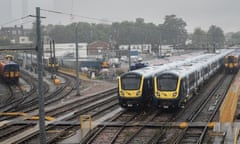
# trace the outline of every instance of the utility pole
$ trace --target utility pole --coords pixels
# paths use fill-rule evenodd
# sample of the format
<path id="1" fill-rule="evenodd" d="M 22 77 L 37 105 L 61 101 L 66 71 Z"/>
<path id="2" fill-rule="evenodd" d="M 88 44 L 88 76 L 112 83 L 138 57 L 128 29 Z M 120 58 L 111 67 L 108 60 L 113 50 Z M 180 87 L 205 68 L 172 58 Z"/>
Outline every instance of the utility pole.
<path id="1" fill-rule="evenodd" d="M 55 41 L 53 40 L 52 39 L 53 43 L 53 70 L 54 80 L 56 77 L 56 62 L 55 49 Z"/>
<path id="2" fill-rule="evenodd" d="M 37 62 L 38 70 L 38 86 L 39 104 L 39 113 L 40 117 L 39 121 L 40 137 L 40 144 L 45 144 L 46 142 L 45 125 L 45 118 L 44 103 L 43 86 L 43 61 L 42 63 L 43 50 L 41 36 L 40 12 L 40 7 L 37 7 L 36 10 L 36 25 L 37 43 L 36 49 L 37 51 L 37 56 L 38 64 Z"/>
<path id="3" fill-rule="evenodd" d="M 78 24 L 76 24 L 76 28 L 75 32 L 76 36 L 76 77 L 77 75 L 76 83 L 77 87 L 76 85 L 77 91 L 76 95 L 79 96 L 80 96 L 80 87 L 79 89 L 80 85 L 79 74 L 79 70 L 78 55 Z"/>
<path id="4" fill-rule="evenodd" d="M 50 39 L 50 57 L 49 62 L 51 65 L 50 70 L 51 68 L 50 72 L 51 70 L 51 79 L 53 79 L 53 74 L 52 61 L 53 56 L 52 55 L 52 41 Z"/>
<path id="5" fill-rule="evenodd" d="M 129 72 L 131 68 L 131 50 L 130 45 L 129 43 L 128 48 L 129 60 Z"/>

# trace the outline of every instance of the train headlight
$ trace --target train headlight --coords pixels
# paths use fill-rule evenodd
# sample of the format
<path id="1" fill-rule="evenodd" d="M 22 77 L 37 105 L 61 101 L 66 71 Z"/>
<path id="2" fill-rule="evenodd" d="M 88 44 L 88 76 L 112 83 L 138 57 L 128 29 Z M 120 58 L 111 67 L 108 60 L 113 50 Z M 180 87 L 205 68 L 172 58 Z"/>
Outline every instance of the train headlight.
<path id="1" fill-rule="evenodd" d="M 19 77 L 19 72 L 17 72 L 16 71 L 15 76 Z"/>
<path id="2" fill-rule="evenodd" d="M 141 96 L 141 91 L 137 91 L 136 94 L 136 96 Z"/>
<path id="3" fill-rule="evenodd" d="M 172 96 L 175 97 L 177 96 L 177 92 L 174 92 Z"/>
<path id="4" fill-rule="evenodd" d="M 7 73 L 4 73 L 5 78 L 6 77 L 9 77 L 9 73 L 5 72 Z"/>
<path id="5" fill-rule="evenodd" d="M 124 92 L 122 91 L 120 91 L 120 96 L 124 96 Z"/>
<path id="6" fill-rule="evenodd" d="M 160 97 L 160 92 L 156 92 L 155 95 L 156 97 Z"/>

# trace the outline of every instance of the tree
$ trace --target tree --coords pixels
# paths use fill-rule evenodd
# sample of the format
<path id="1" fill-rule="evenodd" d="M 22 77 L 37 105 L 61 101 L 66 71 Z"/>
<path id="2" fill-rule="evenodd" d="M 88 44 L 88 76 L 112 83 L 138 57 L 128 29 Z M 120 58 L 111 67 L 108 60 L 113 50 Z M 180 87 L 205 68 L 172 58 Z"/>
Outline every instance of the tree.
<path id="1" fill-rule="evenodd" d="M 214 25 L 210 26 L 210 27 L 207 34 L 208 38 L 208 43 L 210 48 L 224 48 L 225 39 L 223 30 L 221 28 Z"/>
<path id="2" fill-rule="evenodd" d="M 200 28 L 196 28 L 194 31 L 194 33 L 192 35 L 192 44 L 194 48 L 207 48 L 207 33 Z"/>
<path id="3" fill-rule="evenodd" d="M 237 33 L 228 33 L 225 35 L 226 39 L 226 42 L 228 46 L 230 46 L 239 45 L 240 43 L 240 32 L 235 32 Z"/>
<path id="4" fill-rule="evenodd" d="M 176 15 L 167 15 L 163 24 L 161 27 L 163 33 L 162 36 L 164 42 L 165 40 L 165 44 L 171 44 L 175 46 L 180 45 L 184 45 L 188 35 L 187 34 L 187 30 L 184 28 L 188 25 L 180 18 L 177 18 Z"/>

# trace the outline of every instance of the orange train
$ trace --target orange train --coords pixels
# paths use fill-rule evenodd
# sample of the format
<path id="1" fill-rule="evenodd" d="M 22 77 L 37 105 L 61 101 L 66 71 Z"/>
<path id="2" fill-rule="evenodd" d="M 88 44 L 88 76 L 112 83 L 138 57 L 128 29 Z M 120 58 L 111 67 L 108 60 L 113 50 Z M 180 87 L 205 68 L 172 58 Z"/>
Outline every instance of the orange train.
<path id="1" fill-rule="evenodd" d="M 18 83 L 19 81 L 20 71 L 19 64 L 15 63 L 16 62 L 5 60 L 0 60 L 0 76 L 3 81 L 7 83 Z"/>

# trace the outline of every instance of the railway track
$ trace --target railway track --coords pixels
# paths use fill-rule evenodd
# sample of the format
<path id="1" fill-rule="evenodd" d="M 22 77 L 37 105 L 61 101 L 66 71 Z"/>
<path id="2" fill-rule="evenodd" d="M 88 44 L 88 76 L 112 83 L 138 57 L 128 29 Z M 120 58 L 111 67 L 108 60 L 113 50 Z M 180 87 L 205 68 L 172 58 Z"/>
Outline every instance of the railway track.
<path id="1" fill-rule="evenodd" d="M 209 92 L 203 93 L 189 101 L 188 105 L 183 109 L 175 111 L 160 111 L 158 110 L 154 113 L 162 113 L 154 117 L 149 116 L 146 121 L 142 120 L 135 120 L 134 122 L 126 120 L 120 120 L 123 122 L 106 122 L 103 124 L 98 126 L 98 129 L 94 131 L 82 140 L 81 143 L 87 144 L 90 143 L 104 143 L 108 144 L 117 143 L 149 143 L 153 144 L 162 143 L 201 143 L 208 129 L 207 125 L 201 128 L 197 128 L 187 127 L 186 129 L 182 130 L 171 125 L 175 122 L 201 122 L 205 122 L 207 123 L 212 121 L 218 109 L 233 78 L 232 76 L 225 76 L 221 74 L 217 78 L 213 79 L 212 78 L 211 87 L 208 83 L 203 90 L 208 89 Z M 115 133 L 115 136 L 110 134 Z M 219 83 L 220 80 L 223 83 Z M 196 101 L 195 104 L 192 102 Z M 106 135 L 104 131 L 106 131 Z"/>
<path id="2" fill-rule="evenodd" d="M 11 93 L 10 94 L 8 97 L 9 97 L 9 100 L 4 104 L 0 106 L 0 111 L 3 112 L 7 112 L 16 111 L 18 106 L 25 102 L 27 98 L 31 97 L 32 93 L 34 93 L 36 90 L 36 84 L 33 83 L 32 78 L 31 76 L 26 73 L 22 72 L 21 71 L 22 75 L 22 80 L 28 83 L 31 87 L 30 91 L 27 94 L 24 89 L 25 88 L 22 88 L 21 84 L 8 85 L 9 88 Z M 3 120 L 2 117 L 1 120 Z"/>
<path id="3" fill-rule="evenodd" d="M 57 120 L 74 122 L 77 123 L 77 127 L 69 125 L 64 127 L 60 126 L 62 133 L 52 133 L 48 134 L 48 136 L 47 141 L 50 143 L 59 139 L 62 135 L 69 134 L 68 132 L 71 131 L 77 131 L 79 128 L 79 116 L 82 115 L 86 115 L 86 114 L 90 115 L 95 119 L 102 117 L 103 113 L 108 113 L 118 107 L 118 103 L 116 93 L 116 89 L 115 87 L 115 91 L 111 90 L 104 92 L 106 94 L 99 94 L 84 98 L 84 99 L 75 100 L 71 102 L 63 104 L 60 104 L 60 106 L 50 110 L 45 112 L 49 114 L 53 114 L 53 116 L 56 116 Z M 31 133 L 25 132 L 28 136 L 17 136 L 17 140 L 12 143 L 34 143 L 38 142 L 38 131 L 37 122 L 34 124 L 35 128 L 30 128 Z M 21 127 L 17 129 L 13 129 L 11 132 L 12 126 L 9 127 L 5 127 L 5 133 L 3 137 L 0 137 L 0 140 L 3 141 L 6 134 L 7 135 L 8 134 L 18 135 L 19 131 L 18 129 L 22 130 L 23 129 L 25 128 Z M 52 131 L 56 129 L 59 129 L 58 126 L 47 126 L 46 124 L 46 130 L 48 131 Z M 67 118 L 62 115 L 67 115 L 65 112 L 71 113 L 72 115 L 68 114 Z M 7 142 L 12 139 L 6 139 Z M 95 103 L 91 102 L 95 100 Z M 18 132 L 16 133 L 14 134 L 14 132 Z M 91 101 L 88 100 L 91 99 Z M 106 97 L 105 99 L 103 98 Z M 74 113 L 73 111 L 74 108 Z"/>
<path id="4" fill-rule="evenodd" d="M 210 93 L 206 98 L 201 101 L 195 111 L 195 113 L 193 113 L 187 118 L 187 122 L 193 123 L 196 122 L 212 122 L 222 102 L 223 101 L 229 87 L 235 76 L 231 75 L 226 75 L 228 76 L 221 76 L 223 77 L 220 84 L 219 82 L 216 86 Z M 174 143 L 178 144 L 191 143 L 195 143 L 199 144 L 203 143 L 205 137 L 208 129 L 208 125 L 205 125 L 207 126 L 195 128 L 197 127 L 186 127 L 178 136 L 178 137 Z"/>
<path id="5" fill-rule="evenodd" d="M 175 112 L 171 113 L 167 113 L 161 110 L 159 110 L 154 108 L 152 109 L 148 109 L 143 111 L 141 110 L 136 112 L 135 110 L 131 111 L 128 110 L 124 111 L 118 115 L 116 115 L 111 119 L 107 121 L 102 124 L 98 125 L 98 127 L 91 131 L 91 133 L 84 138 L 80 143 L 84 144 L 101 143 L 111 144 L 116 143 L 121 143 L 125 144 L 130 143 L 151 143 L 157 139 L 164 135 L 164 133 L 163 129 L 159 128 L 154 128 L 154 123 L 158 123 L 160 122 L 164 124 L 175 120 L 178 114 Z M 148 126 L 144 125 L 146 124 L 150 124 Z M 156 134 L 158 135 L 154 135 L 154 133 Z"/>
<path id="6" fill-rule="evenodd" d="M 205 93 L 193 98 L 185 108 L 180 110 L 169 112 L 160 110 L 152 109 L 146 112 L 142 111 L 138 113 L 130 113 L 121 112 L 112 119 L 107 121 L 103 124 L 101 124 L 82 140 L 81 143 L 133 143 L 177 143 L 200 142 L 202 141 L 207 131 L 207 127 L 201 127 L 201 129 L 193 129 L 189 127 L 183 130 L 178 129 L 167 126 L 170 122 L 181 121 L 194 122 L 203 121 L 210 122 L 212 119 L 208 119 L 209 115 L 213 118 L 215 114 L 212 114 L 212 111 L 216 111 L 218 107 L 216 104 L 213 108 L 211 104 L 216 102 L 221 103 L 220 96 L 224 95 L 225 88 L 232 78 L 228 77 L 224 81 L 219 79 L 215 80 L 217 84 L 221 80 L 225 85 L 217 87 L 222 91 L 215 90 L 219 93 L 212 92 L 211 96 Z M 95 121 L 104 115 L 119 108 L 116 93 L 116 89 L 114 90 L 110 90 L 104 94 L 97 94 L 84 98 L 84 96 L 81 98 L 66 102 L 58 102 L 59 106 L 47 108 L 46 114 L 57 118 L 57 120 L 63 121 L 69 123 L 68 125 L 56 125 L 51 122 L 47 122 L 46 126 L 47 134 L 47 143 L 56 143 L 64 138 L 74 135 L 79 129 L 79 115 L 90 115 Z M 37 122 L 29 121 L 24 121 L 29 125 L 21 127 L 19 125 L 14 128 L 12 127 L 3 127 L 0 132 L 6 134 L 0 137 L 0 141 L 18 143 L 36 143 L 39 139 Z M 216 84 L 211 84 L 214 86 L 207 86 L 211 89 L 210 87 L 216 87 Z M 12 134 L 11 138 L 7 137 L 8 134 Z M 125 118 L 124 113 L 130 117 Z M 205 106 L 201 108 L 195 105 Z M 194 113 L 198 113 L 198 115 L 191 115 Z M 23 131 L 25 135 L 20 135 Z M 179 137 L 175 137 L 178 135 L 184 135 Z M 214 90 L 205 90 L 209 92 Z M 194 105 L 193 101 L 197 101 Z M 193 112 L 189 112 L 190 108 Z M 205 99 L 210 97 L 210 100 Z M 58 99 L 54 102 L 60 101 Z M 208 102 L 204 104 L 201 102 Z M 197 134 L 198 138 L 195 138 Z"/>

